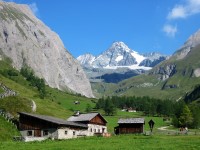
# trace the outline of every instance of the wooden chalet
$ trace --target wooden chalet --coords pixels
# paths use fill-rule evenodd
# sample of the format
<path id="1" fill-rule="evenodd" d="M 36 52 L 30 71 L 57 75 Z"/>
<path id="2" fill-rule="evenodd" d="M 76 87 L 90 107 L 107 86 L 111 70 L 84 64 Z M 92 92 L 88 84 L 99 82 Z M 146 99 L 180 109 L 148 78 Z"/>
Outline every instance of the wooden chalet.
<path id="1" fill-rule="evenodd" d="M 54 139 L 64 139 L 75 138 L 83 136 L 92 136 L 96 134 L 100 134 L 107 133 L 107 129 L 106 125 L 107 121 L 98 113 L 79 114 L 79 113 L 73 116 L 72 116 L 67 120 L 65 120 L 49 116 L 33 114 L 23 112 L 19 112 L 19 130 L 24 140 L 27 141 L 44 140 L 49 138 Z"/>
<path id="2" fill-rule="evenodd" d="M 118 122 L 118 126 L 114 128 L 115 134 L 129 134 L 140 133 L 144 133 L 144 125 L 145 123 L 144 118 L 129 118 L 125 119 L 119 119 Z"/>
<path id="3" fill-rule="evenodd" d="M 107 128 L 106 126 L 107 122 L 100 113 L 93 113 L 81 114 L 77 113 L 76 115 L 72 116 L 66 120 L 69 121 L 70 121 L 78 123 L 85 124 L 88 126 L 88 136 L 91 136 L 95 134 L 100 134 L 107 133 Z"/>
<path id="4" fill-rule="evenodd" d="M 66 121 L 67 120 L 59 119 L 54 117 L 41 115 L 32 114 L 23 112 L 20 112 L 19 115 L 20 115 L 19 120 L 19 129 L 21 134 L 25 141 L 43 140 L 48 138 L 55 139 L 62 139 L 75 138 L 79 136 L 87 134 L 84 132 L 87 131 L 87 125 L 79 123 Z"/>

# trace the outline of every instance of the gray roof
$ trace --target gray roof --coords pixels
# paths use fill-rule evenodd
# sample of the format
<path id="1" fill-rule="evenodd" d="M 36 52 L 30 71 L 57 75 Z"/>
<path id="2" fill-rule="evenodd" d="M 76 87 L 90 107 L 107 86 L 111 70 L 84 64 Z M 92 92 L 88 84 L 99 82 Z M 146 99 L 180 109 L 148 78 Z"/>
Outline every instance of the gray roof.
<path id="1" fill-rule="evenodd" d="M 60 125 L 67 126 L 71 126 L 80 127 L 87 128 L 87 125 L 79 123 L 68 121 L 61 119 L 49 116 L 43 115 L 32 114 L 23 112 L 19 112 L 19 114 L 20 114 L 36 118 L 46 121 Z"/>
<path id="2" fill-rule="evenodd" d="M 144 118 L 125 118 L 127 119 L 122 118 L 118 120 L 118 124 L 131 124 L 144 123 L 144 121 L 145 123 Z"/>
<path id="3" fill-rule="evenodd" d="M 99 114 L 105 121 L 106 123 L 107 121 L 98 113 L 89 113 L 85 114 L 81 114 L 76 116 L 72 116 L 66 120 L 69 121 L 81 122 L 84 121 L 89 121 Z"/>

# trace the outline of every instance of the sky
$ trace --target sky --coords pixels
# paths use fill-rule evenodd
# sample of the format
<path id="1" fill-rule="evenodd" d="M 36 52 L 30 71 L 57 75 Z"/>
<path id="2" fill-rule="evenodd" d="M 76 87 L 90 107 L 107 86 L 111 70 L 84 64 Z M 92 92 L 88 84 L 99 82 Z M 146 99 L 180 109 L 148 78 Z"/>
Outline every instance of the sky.
<path id="1" fill-rule="evenodd" d="M 75 57 L 86 53 L 90 53 L 96 56 L 109 48 L 113 42 L 121 41 L 128 45 L 128 47 L 140 53 L 159 52 L 163 54 L 170 55 L 172 54 L 182 46 L 186 40 L 200 28 L 200 0 L 4 0 L 6 1 L 10 1 L 22 4 L 28 4 L 35 15 L 54 31 L 59 35 L 67 50 Z"/>

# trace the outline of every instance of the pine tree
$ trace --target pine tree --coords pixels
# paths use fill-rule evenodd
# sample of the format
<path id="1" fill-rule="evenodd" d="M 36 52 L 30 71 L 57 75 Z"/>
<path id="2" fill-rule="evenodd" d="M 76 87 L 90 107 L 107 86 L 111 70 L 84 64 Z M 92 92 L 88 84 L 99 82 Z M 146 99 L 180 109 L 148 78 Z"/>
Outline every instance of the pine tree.
<path id="1" fill-rule="evenodd" d="M 191 112 L 188 106 L 186 104 L 183 108 L 181 115 L 179 119 L 180 123 L 180 125 L 185 126 L 190 126 L 191 125 L 193 121 L 193 117 Z"/>

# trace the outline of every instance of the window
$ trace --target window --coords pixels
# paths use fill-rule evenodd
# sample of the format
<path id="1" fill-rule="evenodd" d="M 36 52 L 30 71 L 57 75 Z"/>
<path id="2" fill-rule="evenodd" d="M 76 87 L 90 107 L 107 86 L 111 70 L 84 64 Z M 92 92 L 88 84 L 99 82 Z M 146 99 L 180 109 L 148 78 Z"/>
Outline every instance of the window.
<path id="1" fill-rule="evenodd" d="M 65 131 L 66 136 L 68 133 L 68 131 Z"/>
<path id="2" fill-rule="evenodd" d="M 47 136 L 48 134 L 48 130 L 43 130 L 43 136 Z"/>
<path id="3" fill-rule="evenodd" d="M 73 131 L 73 135 L 75 135 L 75 131 Z"/>
<path id="4" fill-rule="evenodd" d="M 92 128 L 90 130 L 92 133 Z"/>
<path id="5" fill-rule="evenodd" d="M 94 133 L 96 133 L 96 129 L 94 129 Z"/>
<path id="6" fill-rule="evenodd" d="M 32 131 L 27 131 L 27 136 L 32 136 L 33 135 Z"/>
<path id="7" fill-rule="evenodd" d="M 100 133 L 100 129 L 98 129 L 98 133 Z"/>

